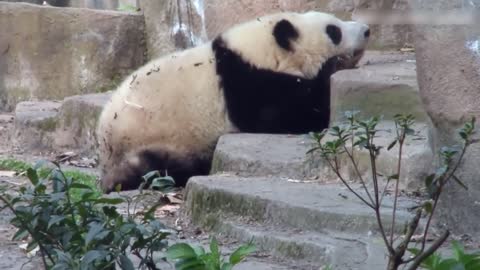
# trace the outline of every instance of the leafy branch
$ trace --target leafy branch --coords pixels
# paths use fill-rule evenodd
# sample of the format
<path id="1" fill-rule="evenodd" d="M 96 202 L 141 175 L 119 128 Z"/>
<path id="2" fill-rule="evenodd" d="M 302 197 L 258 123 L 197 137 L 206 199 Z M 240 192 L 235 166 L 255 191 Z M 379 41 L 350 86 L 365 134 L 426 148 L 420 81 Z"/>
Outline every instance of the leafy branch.
<path id="1" fill-rule="evenodd" d="M 407 265 L 407 270 L 415 270 L 427 258 L 433 254 L 446 240 L 450 234 L 448 230 L 435 240 L 430 247 L 426 249 L 426 239 L 431 225 L 431 221 L 437 207 L 440 196 L 444 190 L 445 185 L 452 181 L 467 189 L 466 185 L 455 175 L 469 146 L 476 141 L 473 137 L 475 133 L 475 117 L 466 123 L 459 131 L 459 135 L 462 141 L 462 147 L 445 147 L 441 149 L 440 154 L 442 161 L 440 168 L 435 173 L 428 176 L 425 180 L 426 187 L 431 198 L 418 206 L 414 217 L 409 221 L 403 240 L 396 244 L 394 237 L 400 188 L 399 183 L 401 178 L 402 160 L 405 150 L 404 145 L 408 136 L 412 136 L 415 132 L 413 128 L 415 121 L 413 115 L 395 115 L 394 119 L 395 127 L 395 138 L 387 147 L 388 152 L 398 144 L 398 158 L 394 174 L 387 177 L 385 185 L 382 192 L 377 165 L 377 160 L 383 147 L 374 144 L 380 130 L 377 128 L 380 118 L 376 116 L 366 120 L 359 120 L 356 116 L 359 112 L 346 112 L 347 123 L 332 127 L 319 133 L 311 133 L 312 137 L 315 141 L 315 145 L 308 153 L 318 152 L 345 186 L 359 199 L 366 205 L 374 211 L 381 236 L 388 252 L 389 261 L 387 269 L 392 270 L 398 269 L 402 265 Z M 391 227 L 387 230 L 384 226 L 381 215 L 381 205 L 390 181 L 395 181 Z M 365 149 L 369 156 L 371 176 L 372 190 L 368 188 L 364 177 L 358 167 L 358 162 L 355 157 L 355 150 Z M 423 214 L 427 214 L 427 222 L 422 232 L 423 237 L 420 249 L 416 250 L 415 256 L 405 259 L 405 255 L 408 250 L 414 234 L 418 229 L 420 219 Z M 353 165 L 355 177 L 359 182 L 365 194 L 358 193 L 352 186 L 352 180 L 342 176 L 339 159 L 342 155 L 346 155 L 349 162 Z M 331 140 L 325 140 L 327 133 Z"/>

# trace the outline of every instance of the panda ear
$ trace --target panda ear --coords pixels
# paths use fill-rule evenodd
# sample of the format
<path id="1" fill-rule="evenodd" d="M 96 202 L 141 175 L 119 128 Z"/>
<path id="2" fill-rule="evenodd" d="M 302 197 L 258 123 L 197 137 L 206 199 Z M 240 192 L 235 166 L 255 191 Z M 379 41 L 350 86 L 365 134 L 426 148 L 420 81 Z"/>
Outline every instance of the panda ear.
<path id="1" fill-rule="evenodd" d="M 273 31 L 273 36 L 274 36 L 277 43 L 280 47 L 288 51 L 294 51 L 294 48 L 292 46 L 291 41 L 295 40 L 299 37 L 299 33 L 295 28 L 291 22 L 285 19 L 283 19 L 275 24 Z"/>

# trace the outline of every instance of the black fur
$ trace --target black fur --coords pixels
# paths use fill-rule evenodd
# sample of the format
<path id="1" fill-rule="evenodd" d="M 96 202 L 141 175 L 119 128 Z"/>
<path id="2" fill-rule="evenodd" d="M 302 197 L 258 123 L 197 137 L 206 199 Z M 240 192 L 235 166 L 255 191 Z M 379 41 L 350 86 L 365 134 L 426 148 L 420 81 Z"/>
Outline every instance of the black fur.
<path id="1" fill-rule="evenodd" d="M 340 28 L 338 26 L 334 25 L 328 25 L 326 29 L 326 31 L 328 35 L 334 44 L 337 45 L 342 41 L 342 32 Z"/>
<path id="2" fill-rule="evenodd" d="M 185 154 L 181 156 L 175 153 L 171 153 L 160 149 L 150 149 L 141 151 L 137 155 L 140 162 L 133 164 L 129 160 L 125 160 L 104 175 L 102 180 L 104 191 L 108 193 L 114 190 L 117 184 L 122 184 L 122 190 L 131 190 L 139 187 L 143 176 L 149 172 L 157 170 L 163 175 L 167 174 L 175 180 L 176 186 L 185 186 L 189 178 L 194 175 L 206 175 L 210 172 L 211 158 L 201 157 L 191 154 L 192 155 Z"/>
<path id="3" fill-rule="evenodd" d="M 212 46 L 216 59 L 216 71 L 220 78 L 220 86 L 223 90 L 226 101 L 226 105 L 230 120 L 243 132 L 256 133 L 306 133 L 312 131 L 320 131 L 328 127 L 330 115 L 330 76 L 335 72 L 337 59 L 333 58 L 327 61 L 314 79 L 309 79 L 255 67 L 243 60 L 239 54 L 229 49 L 220 37 L 214 41 Z"/>
<path id="4" fill-rule="evenodd" d="M 276 41 L 280 47 L 288 51 L 292 51 L 294 50 L 292 46 L 291 42 L 295 40 L 299 37 L 299 33 L 291 23 L 287 20 L 283 19 L 276 24 L 273 30 L 273 37 L 274 35 Z"/>

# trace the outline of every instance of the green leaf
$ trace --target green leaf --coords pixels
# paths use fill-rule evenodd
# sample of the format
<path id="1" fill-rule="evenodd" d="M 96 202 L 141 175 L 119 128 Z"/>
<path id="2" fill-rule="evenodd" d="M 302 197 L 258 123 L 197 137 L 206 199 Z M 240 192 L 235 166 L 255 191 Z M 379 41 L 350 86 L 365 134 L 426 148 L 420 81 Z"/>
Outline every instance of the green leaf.
<path id="1" fill-rule="evenodd" d="M 73 188 L 81 189 L 85 189 L 92 190 L 92 187 L 88 185 L 76 182 L 72 183 L 70 187 Z"/>
<path id="2" fill-rule="evenodd" d="M 104 230 L 103 226 L 101 224 L 97 223 L 92 223 L 90 226 L 90 228 L 86 236 L 85 237 L 85 244 L 88 245 L 98 234 Z"/>
<path id="3" fill-rule="evenodd" d="M 425 210 L 428 214 L 431 214 L 433 210 L 433 205 L 431 200 L 427 201 L 426 201 L 423 206 Z"/>
<path id="4" fill-rule="evenodd" d="M 214 263 L 214 268 L 216 269 L 220 268 L 221 257 L 217 240 L 215 237 L 212 237 L 210 244 L 210 249 L 212 262 Z"/>
<path id="5" fill-rule="evenodd" d="M 195 258 L 182 259 L 176 262 L 175 265 L 175 269 L 178 270 L 206 270 L 205 267 L 205 263 L 201 260 L 200 259 L 195 257 Z"/>
<path id="6" fill-rule="evenodd" d="M 464 184 L 462 182 L 457 176 L 453 175 L 452 176 L 452 177 L 457 184 L 458 184 L 466 190 L 468 190 L 468 187 Z"/>
<path id="7" fill-rule="evenodd" d="M 237 264 L 241 261 L 247 256 L 252 253 L 256 251 L 256 247 L 252 244 L 247 244 L 249 245 L 245 245 L 241 246 L 235 251 L 231 254 L 229 261 L 232 265 L 236 265 Z"/>
<path id="8" fill-rule="evenodd" d="M 166 257 L 171 260 L 186 259 L 196 258 L 197 256 L 194 249 L 189 245 L 184 243 L 178 243 L 180 244 L 175 244 L 173 245 L 169 248 L 168 249 L 166 253 Z"/>
<path id="9" fill-rule="evenodd" d="M 29 234 L 28 230 L 24 229 L 19 229 L 14 235 L 12 238 L 12 241 L 17 241 L 25 239 Z"/>
<path id="10" fill-rule="evenodd" d="M 109 254 L 105 251 L 95 250 L 89 250 L 81 259 L 81 264 L 83 267 L 81 268 L 85 269 L 87 265 L 88 267 L 93 261 L 104 259 L 107 254 Z"/>
<path id="11" fill-rule="evenodd" d="M 458 262 L 454 259 L 445 259 L 447 260 L 443 260 L 435 269 L 436 270 L 465 270 L 464 265 Z"/>
<path id="12" fill-rule="evenodd" d="M 38 176 L 37 171 L 32 168 L 28 168 L 27 171 L 27 176 L 31 183 L 35 186 L 38 184 L 39 180 Z"/>
<path id="13" fill-rule="evenodd" d="M 135 268 L 131 260 L 126 256 L 122 254 L 119 257 L 119 264 L 121 269 L 126 270 L 135 270 Z"/>
<path id="14" fill-rule="evenodd" d="M 27 245 L 26 252 L 30 252 L 34 250 L 34 249 L 38 247 L 38 242 L 34 241 L 31 242 Z"/>
<path id="15" fill-rule="evenodd" d="M 387 148 L 387 151 L 389 151 L 396 145 L 397 141 L 398 140 L 394 140 L 392 143 L 391 142 Z"/>
<path id="16" fill-rule="evenodd" d="M 151 188 L 153 189 L 154 188 L 161 191 L 166 191 L 164 190 L 175 186 L 175 182 L 173 178 L 169 176 L 164 176 L 166 177 L 158 177 L 152 180 Z"/>
<path id="17" fill-rule="evenodd" d="M 67 217 L 64 216 L 52 215 L 50 218 L 50 219 L 47 226 L 47 230 L 50 229 L 51 226 L 61 222 L 62 221 Z"/>

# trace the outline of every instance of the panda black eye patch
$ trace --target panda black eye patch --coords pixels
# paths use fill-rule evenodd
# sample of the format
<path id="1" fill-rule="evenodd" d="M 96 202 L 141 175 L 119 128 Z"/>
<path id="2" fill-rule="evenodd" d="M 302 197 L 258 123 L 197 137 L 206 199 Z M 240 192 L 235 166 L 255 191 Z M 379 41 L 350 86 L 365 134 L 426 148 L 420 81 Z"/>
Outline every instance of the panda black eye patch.
<path id="1" fill-rule="evenodd" d="M 331 40 L 336 45 L 340 44 L 340 43 L 342 39 L 342 34 L 341 30 L 338 26 L 329 24 L 326 28 L 326 32 Z"/>
<path id="2" fill-rule="evenodd" d="M 273 30 L 273 36 L 274 36 L 277 43 L 280 47 L 288 51 L 292 51 L 294 50 L 291 44 L 291 41 L 296 39 L 299 37 L 299 33 L 295 28 L 289 20 L 283 19 L 276 24 Z"/>

